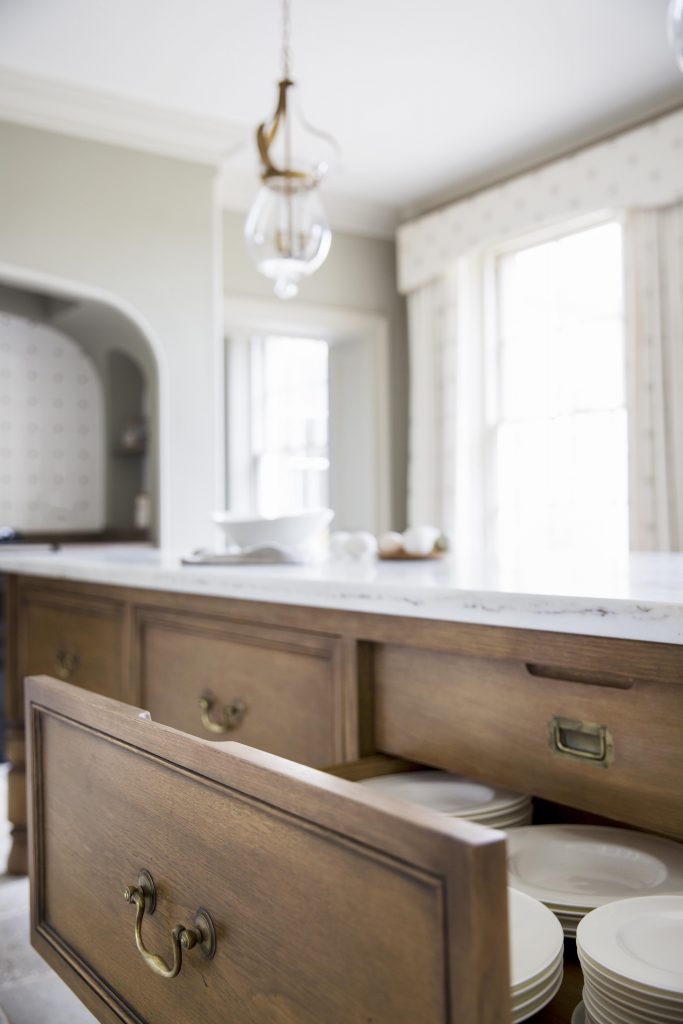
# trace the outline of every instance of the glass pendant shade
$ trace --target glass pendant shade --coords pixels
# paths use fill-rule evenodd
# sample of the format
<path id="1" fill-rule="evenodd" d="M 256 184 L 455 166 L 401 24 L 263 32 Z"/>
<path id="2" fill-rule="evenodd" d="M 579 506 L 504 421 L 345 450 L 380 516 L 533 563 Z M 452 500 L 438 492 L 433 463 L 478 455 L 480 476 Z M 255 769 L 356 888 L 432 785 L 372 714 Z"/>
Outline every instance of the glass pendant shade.
<path id="1" fill-rule="evenodd" d="M 670 0 L 668 11 L 667 23 L 668 37 L 677 59 L 680 68 L 683 72 L 683 0 Z"/>
<path id="2" fill-rule="evenodd" d="M 260 272 L 275 281 L 275 293 L 281 298 L 291 298 L 297 294 L 300 281 L 317 270 L 327 257 L 331 242 L 331 232 L 325 216 L 319 193 L 319 187 L 336 153 L 336 144 L 330 136 L 311 127 L 304 118 L 298 102 L 296 85 L 285 76 L 278 86 L 278 102 L 272 121 L 260 124 L 256 134 L 261 166 L 262 185 L 245 223 L 245 238 L 249 255 Z"/>
<path id="3" fill-rule="evenodd" d="M 260 273 L 275 281 L 275 293 L 281 298 L 291 298 L 297 294 L 299 282 L 319 268 L 327 257 L 331 242 L 331 232 L 326 220 L 318 192 L 315 187 L 295 191 L 286 181 L 262 185 L 245 225 L 245 237 L 249 254 Z"/>

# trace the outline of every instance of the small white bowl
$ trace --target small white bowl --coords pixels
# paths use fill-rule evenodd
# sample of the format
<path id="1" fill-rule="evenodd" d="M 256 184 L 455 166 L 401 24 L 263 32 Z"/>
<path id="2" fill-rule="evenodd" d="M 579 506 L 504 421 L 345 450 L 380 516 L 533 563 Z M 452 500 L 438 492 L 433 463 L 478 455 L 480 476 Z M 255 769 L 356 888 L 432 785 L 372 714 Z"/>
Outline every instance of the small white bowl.
<path id="1" fill-rule="evenodd" d="M 317 508 L 294 514 L 274 517 L 249 517 L 229 512 L 217 512 L 213 514 L 213 521 L 223 529 L 228 543 L 244 548 L 249 548 L 267 545 L 275 545 L 285 548 L 297 547 L 310 541 L 319 533 L 327 527 L 333 518 L 334 512 L 327 508 Z"/>

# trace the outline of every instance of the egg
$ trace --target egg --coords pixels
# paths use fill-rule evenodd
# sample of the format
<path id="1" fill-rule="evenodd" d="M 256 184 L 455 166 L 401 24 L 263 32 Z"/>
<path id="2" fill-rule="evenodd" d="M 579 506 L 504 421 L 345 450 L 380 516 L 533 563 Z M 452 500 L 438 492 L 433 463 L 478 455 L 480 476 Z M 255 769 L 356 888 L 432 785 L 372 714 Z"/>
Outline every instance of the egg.
<path id="1" fill-rule="evenodd" d="M 409 527 L 402 536 L 404 550 L 409 554 L 419 556 L 427 556 L 432 553 L 435 543 L 441 533 L 437 528 L 429 526 Z"/>
<path id="2" fill-rule="evenodd" d="M 376 537 L 371 533 L 364 531 L 358 531 L 351 534 L 345 545 L 346 554 L 356 559 L 369 558 L 375 556 L 378 549 L 378 545 Z"/>
<path id="3" fill-rule="evenodd" d="M 336 531 L 331 534 L 329 540 L 329 545 L 331 553 L 334 557 L 341 558 L 346 555 L 346 545 L 351 536 L 349 532 L 341 531 Z"/>
<path id="4" fill-rule="evenodd" d="M 393 531 L 385 531 L 379 537 L 379 550 L 382 554 L 389 555 L 399 553 L 403 551 L 403 539 L 400 533 Z"/>

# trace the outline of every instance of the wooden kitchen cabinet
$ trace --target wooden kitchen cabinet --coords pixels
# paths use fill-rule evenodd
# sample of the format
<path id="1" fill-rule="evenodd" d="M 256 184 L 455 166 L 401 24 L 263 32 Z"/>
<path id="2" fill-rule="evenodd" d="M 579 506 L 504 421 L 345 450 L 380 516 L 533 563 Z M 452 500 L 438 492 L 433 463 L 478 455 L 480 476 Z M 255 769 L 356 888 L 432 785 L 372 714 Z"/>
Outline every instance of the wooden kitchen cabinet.
<path id="1" fill-rule="evenodd" d="M 27 581 L 19 579 L 16 593 L 16 671 L 21 679 L 31 675 L 45 673 L 111 697 L 122 697 L 125 673 L 124 628 L 125 604 L 111 592 L 106 595 L 81 594 L 77 590 L 43 581 Z"/>
<path id="2" fill-rule="evenodd" d="M 86 595 L 72 588 L 22 577 L 10 577 L 7 584 L 6 619 L 6 636 L 8 655 L 6 678 L 6 718 L 7 746 L 11 767 L 9 783 L 9 819 L 13 827 L 12 841 L 8 870 L 14 873 L 24 873 L 26 869 L 26 806 L 23 707 L 23 679 L 32 673 L 47 673 L 112 697 L 130 698 L 125 688 L 125 616 L 124 603 L 111 594 Z"/>
<path id="3" fill-rule="evenodd" d="M 258 626 L 220 617 L 146 608 L 136 610 L 137 691 L 139 704 L 148 710 L 154 720 L 207 739 L 220 740 L 230 738 L 309 765 L 322 766 L 344 760 L 343 733 L 338 726 L 342 705 L 340 666 L 335 638 L 274 627 Z"/>
<path id="4" fill-rule="evenodd" d="M 77 582 L 10 576 L 7 581 L 7 698 L 8 750 L 11 763 L 9 813 L 14 835 L 8 870 L 20 874 L 26 872 L 26 802 L 22 680 L 30 674 L 47 674 L 111 697 L 147 707 L 156 721 L 211 740 L 233 738 L 306 764 L 322 766 L 355 758 L 359 751 L 355 647 L 332 629 L 302 629 L 309 616 L 279 623 L 278 607 L 268 608 L 252 603 L 238 603 Z M 210 701 L 203 714 L 198 701 L 204 696 Z M 239 715 L 229 713 L 237 704 Z"/>
<path id="5" fill-rule="evenodd" d="M 27 722 L 31 784 L 31 942 L 103 1024 L 159 1024 L 182 1019 L 217 1024 L 361 1024 L 506 1024 L 510 1021 L 507 930 L 505 842 L 499 833 L 385 800 L 355 785 L 236 743 L 204 743 L 141 718 L 137 710 L 47 679 L 32 679 L 28 685 Z M 152 892 L 150 878 L 142 878 L 139 909 L 124 898 L 124 888 L 137 886 L 142 869 L 154 882 L 155 908 L 143 895 Z M 182 951 L 180 925 L 201 939 L 192 949 Z M 177 970 L 176 977 L 160 977 L 155 969 Z M 136 918 L 140 924 L 138 949 L 134 934 Z"/>
<path id="6" fill-rule="evenodd" d="M 573 638 L 570 661 L 566 657 L 567 642 L 543 641 L 545 663 L 533 660 L 532 637 L 528 652 L 521 647 L 516 657 L 486 658 L 469 654 L 436 652 L 395 645 L 379 645 L 376 652 L 374 698 L 375 742 L 380 750 L 481 779 L 643 828 L 683 836 L 683 681 L 680 652 L 663 651 L 657 660 L 642 658 L 644 645 L 635 645 L 627 662 L 628 641 L 612 642 L 614 656 L 606 662 L 602 652 L 603 642 L 590 638 Z"/>
<path id="7" fill-rule="evenodd" d="M 150 711 L 153 721 L 193 734 L 178 741 L 215 769 L 215 757 L 232 751 L 236 760 L 222 760 L 241 780 L 244 760 L 265 784 L 274 816 L 285 812 L 299 818 L 303 833 L 276 833 L 313 866 L 312 901 L 323 915 L 336 904 L 337 893 L 326 893 L 307 851 L 310 836 L 333 826 L 324 809 L 332 781 L 302 766 L 341 763 L 331 774 L 358 779 L 359 756 L 373 754 L 461 772 L 535 795 L 537 820 L 593 820 L 633 825 L 683 839 L 683 792 L 680 785 L 683 742 L 683 648 L 679 645 L 508 628 L 66 582 L 45 584 L 52 602 L 74 614 L 107 608 L 120 627 L 120 698 Z M 168 949 L 169 909 L 191 923 L 194 899 L 180 885 L 194 857 L 205 866 L 223 835 L 204 820 L 184 781 L 189 764 L 163 755 L 163 744 L 177 733 L 145 729 L 133 711 L 118 709 L 143 737 L 158 736 L 155 757 L 168 762 L 173 776 L 159 776 L 153 788 L 177 814 L 182 806 L 193 806 L 192 820 L 182 817 L 178 844 L 188 853 L 181 872 L 164 859 L 158 893 L 169 900 L 163 915 L 144 922 L 154 949 Z M 20 594 L 34 591 L 29 605 L 39 609 L 42 580 L 9 580 L 10 706 L 18 716 L 25 610 Z M 44 835 L 53 837 L 39 856 L 55 858 L 57 879 L 78 851 L 76 809 L 66 794 Z M 66 924 L 71 912 L 52 881 L 54 896 L 35 907 L 36 944 L 53 965 L 60 948 L 50 930 L 50 913 Z M 581 992 L 580 969 L 569 957 L 562 991 L 535 1020 L 544 1024 L 568 1024 Z M 17 826 L 14 869 L 22 870 L 21 841 L 24 829 L 23 729 L 15 729 L 11 802 Z M 228 736 L 249 742 L 251 753 L 240 753 L 202 722 L 197 699 L 208 691 L 214 700 L 207 722 L 215 724 L 239 698 L 246 711 Z M 382 938 L 362 917 L 378 956 L 359 945 L 367 969 L 401 963 L 406 950 L 391 945 L 400 924 L 389 924 L 390 938 Z M 352 850 L 356 814 L 370 824 L 355 795 L 348 804 L 331 803 L 338 820 L 334 843 Z M 274 930 L 268 947 L 288 969 L 307 955 L 307 946 L 287 931 Z M 356 849 L 360 878 L 349 885 L 364 913 L 374 914 L 377 896 L 370 869 Z M 95 999 L 86 971 L 64 947 L 60 952 L 78 975 L 77 992 L 106 1021 L 130 1018 L 105 1015 L 100 989 Z M 307 1022 L 306 1009 L 266 1005 L 260 1016 L 235 1016 L 237 1021 Z M 249 933 L 247 974 L 264 953 L 243 908 L 228 928 Z M 434 921 L 426 911 L 417 930 L 432 951 L 439 940 L 445 961 L 453 954 L 446 932 L 438 941 Z M 312 785 L 317 794 L 311 805 L 281 804 L 296 779 Z M 122 818 L 126 798 L 135 801 L 139 832 L 142 795 L 118 784 L 113 763 L 110 776 L 121 795 L 109 794 Z M 505 932 L 504 914 L 482 902 L 486 942 Z M 132 909 L 106 895 L 117 927 L 131 927 Z M 133 837 L 130 871 L 151 870 L 145 847 Z M 226 805 L 211 803 L 210 817 L 232 814 L 244 795 L 238 786 Z M 449 1020 L 435 994 L 439 985 L 426 973 L 434 1021 Z M 187 973 L 200 993 L 208 977 L 190 954 Z M 297 975 L 317 1012 L 323 1012 L 306 971 Z M 280 752 L 295 762 L 284 769 L 253 747 Z M 478 947 L 475 989 L 486 972 L 484 948 Z M 353 944 L 350 921 L 343 919 L 344 957 Z M 467 1024 L 497 1020 L 478 1008 Z M 116 984 L 123 984 L 124 953 L 111 951 L 120 968 Z M 257 853 L 266 833 L 256 829 L 250 850 Z M 134 972 L 138 978 L 152 977 L 142 960 Z M 390 850 L 370 844 L 380 863 Z M 83 879 L 76 899 L 91 899 Z M 500 965 L 486 976 L 501 985 Z M 287 885 L 286 872 L 278 880 L 275 898 Z M 67 936 L 84 958 L 77 932 Z M 221 879 L 205 867 L 216 893 Z M 441 927 L 446 928 L 448 901 L 441 910 Z M 334 977 L 324 975 L 330 991 L 336 991 Z M 259 878 L 267 878 L 274 869 L 268 862 Z M 86 710 L 96 698 L 81 694 Z M 295 948 L 279 952 L 285 937 Z M 399 991 L 410 973 L 401 969 Z M 79 791 L 73 780 L 64 793 Z M 345 880 L 349 862 L 337 872 Z M 249 858 L 235 850 L 239 864 Z"/>

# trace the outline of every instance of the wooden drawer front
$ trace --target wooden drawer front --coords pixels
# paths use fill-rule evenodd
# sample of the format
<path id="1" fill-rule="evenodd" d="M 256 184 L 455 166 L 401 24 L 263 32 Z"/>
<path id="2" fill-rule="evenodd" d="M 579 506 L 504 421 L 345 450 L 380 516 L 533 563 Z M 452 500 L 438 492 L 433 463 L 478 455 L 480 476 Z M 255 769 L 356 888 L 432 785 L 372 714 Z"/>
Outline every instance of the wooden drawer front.
<path id="1" fill-rule="evenodd" d="M 177 617 L 160 615 L 140 619 L 141 670 L 140 703 L 150 712 L 153 719 L 201 737 L 216 740 L 234 739 L 307 764 L 323 767 L 343 759 L 340 697 L 335 668 L 334 642 L 328 638 L 242 624 L 238 625 L 187 615 Z M 207 692 L 214 700 L 209 720 L 219 721 L 224 708 L 240 700 L 245 710 L 235 727 L 222 733 L 212 733 L 202 724 L 199 698 Z"/>
<path id="2" fill-rule="evenodd" d="M 509 989 L 505 913 L 505 845 L 499 834 L 416 810 L 396 808 L 356 786 L 234 743 L 205 744 L 136 716 L 132 709 L 48 680 L 30 680 L 28 692 L 32 805 L 32 942 L 102 1022 L 162 1024 L 181 1019 L 216 1024 L 366 1024 L 509 1024 Z M 141 867 L 151 872 L 157 887 L 156 911 L 142 921 L 142 939 L 149 950 L 170 961 L 172 927 L 191 924 L 200 905 L 211 914 L 218 938 L 214 959 L 204 960 L 197 948 L 183 955 L 181 972 L 171 980 L 160 978 L 145 964 L 133 941 L 135 910 L 122 896 L 125 885 L 135 885 Z"/>
<path id="3" fill-rule="evenodd" d="M 61 595 L 59 591 L 28 586 L 21 589 L 19 624 L 18 665 L 20 679 L 32 674 L 46 673 L 112 697 L 123 697 L 122 682 L 124 650 L 123 606 L 116 601 L 98 598 Z"/>
<path id="4" fill-rule="evenodd" d="M 611 685 L 588 682 L 597 672 L 564 670 L 562 678 L 551 678 L 545 666 L 430 652 L 395 646 L 378 647 L 375 664 L 376 749 L 472 776 L 635 825 L 683 836 L 683 790 L 681 780 L 683 741 L 683 672 L 680 683 L 634 679 L 602 673 Z M 551 745 L 549 726 L 554 716 L 607 727 L 614 743 L 613 761 L 608 764 L 558 752 Z"/>

